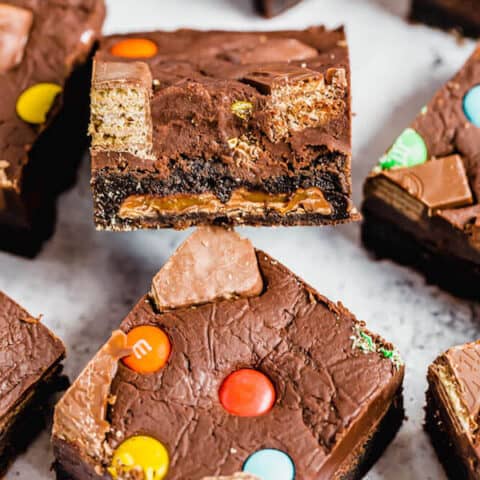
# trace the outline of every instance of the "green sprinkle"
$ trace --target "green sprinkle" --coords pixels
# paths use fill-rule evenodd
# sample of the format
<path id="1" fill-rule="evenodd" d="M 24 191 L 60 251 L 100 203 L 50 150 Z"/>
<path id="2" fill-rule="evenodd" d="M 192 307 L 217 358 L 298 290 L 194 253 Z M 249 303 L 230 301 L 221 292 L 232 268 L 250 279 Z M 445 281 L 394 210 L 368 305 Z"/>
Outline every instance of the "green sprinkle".
<path id="1" fill-rule="evenodd" d="M 428 111 L 428 110 L 427 106 L 423 106 L 425 107 L 422 107 L 421 112 L 422 115 L 425 115 Z"/>
<path id="2" fill-rule="evenodd" d="M 390 359 L 393 357 L 394 353 L 392 350 L 388 350 L 382 347 L 382 348 L 379 349 L 379 351 L 385 358 Z"/>
<path id="3" fill-rule="evenodd" d="M 362 331 L 360 331 L 360 335 L 367 343 L 370 349 L 374 349 L 374 343 L 372 339 L 369 335 Z"/>
<path id="4" fill-rule="evenodd" d="M 233 114 L 240 118 L 244 120 L 248 120 L 248 119 L 251 115 L 253 111 L 253 103 L 252 103 L 248 101 L 235 101 L 231 106 L 231 110 Z"/>

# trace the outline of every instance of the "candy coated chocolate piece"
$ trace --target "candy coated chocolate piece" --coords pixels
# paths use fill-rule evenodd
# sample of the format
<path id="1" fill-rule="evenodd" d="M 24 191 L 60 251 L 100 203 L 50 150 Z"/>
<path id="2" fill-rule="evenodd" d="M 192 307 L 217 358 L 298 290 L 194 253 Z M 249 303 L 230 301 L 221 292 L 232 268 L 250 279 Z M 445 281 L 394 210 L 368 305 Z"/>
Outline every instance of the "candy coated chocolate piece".
<path id="1" fill-rule="evenodd" d="M 480 85 L 476 85 L 476 86 L 469 90 L 465 96 L 463 102 L 463 107 L 465 115 L 470 122 L 476 126 L 480 128 Z"/>
<path id="2" fill-rule="evenodd" d="M 130 368 L 135 371 L 143 374 L 156 372 L 162 368 L 168 360 L 171 350 L 171 345 L 168 337 L 163 330 L 153 326 L 142 326 L 132 329 L 127 335 L 127 345 L 132 349 L 133 353 L 121 360 Z"/>
<path id="3" fill-rule="evenodd" d="M 0 73 L 6 72 L 20 63 L 23 57 L 25 47 L 28 41 L 29 34 L 33 20 L 33 13 L 29 10 L 0 2 Z"/>
<path id="4" fill-rule="evenodd" d="M 432 209 L 447 208 L 453 208 L 472 204 L 473 199 L 464 165 L 462 159 L 457 155 L 431 160 L 423 164 L 412 167 L 394 169 L 384 171 L 382 174 L 401 187 L 405 190 L 412 196 L 420 200 L 428 207 Z"/>
<path id="5" fill-rule="evenodd" d="M 229 375 L 222 384 L 219 391 L 219 399 L 221 404 L 230 414 L 243 417 L 253 417 L 265 414 L 270 411 L 274 404 L 276 399 L 276 395 L 274 387 L 269 378 L 264 374 L 256 370 L 250 369 L 240 369 Z"/>
<path id="6" fill-rule="evenodd" d="M 217 227 L 203 227 L 196 230 L 178 249 L 154 278 L 152 284 L 152 296 L 158 309 L 163 310 L 185 307 L 211 302 L 220 299 L 230 299 L 238 297 L 250 297 L 259 295 L 263 288 L 263 281 L 258 266 L 257 258 L 253 246 L 249 240 L 241 238 L 236 232 Z"/>
<path id="7" fill-rule="evenodd" d="M 128 38 L 118 42 L 111 47 L 110 53 L 115 56 L 126 58 L 151 58 L 157 54 L 158 50 L 156 43 L 151 40 L 144 38 Z"/>
<path id="8" fill-rule="evenodd" d="M 146 436 L 135 436 L 126 440 L 116 449 L 112 459 L 111 466 L 107 469 L 114 479 L 119 478 L 124 478 L 127 472 L 140 470 L 143 474 L 142 478 L 146 480 L 161 480 L 167 475 L 169 464 L 169 456 L 167 451 L 163 444 L 154 438 Z"/>
<path id="9" fill-rule="evenodd" d="M 57 95 L 62 91 L 62 87 L 53 83 L 38 83 L 24 90 L 17 100 L 16 110 L 19 117 L 26 122 L 33 124 L 41 124 L 45 123 L 48 114 L 54 102 Z"/>
<path id="10" fill-rule="evenodd" d="M 409 167 L 427 162 L 428 154 L 426 144 L 422 137 L 414 130 L 408 127 L 397 139 L 391 148 L 384 157 L 380 160 L 380 166 L 384 169 L 389 169 L 393 167 Z"/>
<path id="11" fill-rule="evenodd" d="M 263 480 L 295 480 L 295 467 L 293 461 L 286 453 L 277 449 L 262 449 L 252 454 L 246 461 L 243 468 L 243 471 L 259 477 Z"/>

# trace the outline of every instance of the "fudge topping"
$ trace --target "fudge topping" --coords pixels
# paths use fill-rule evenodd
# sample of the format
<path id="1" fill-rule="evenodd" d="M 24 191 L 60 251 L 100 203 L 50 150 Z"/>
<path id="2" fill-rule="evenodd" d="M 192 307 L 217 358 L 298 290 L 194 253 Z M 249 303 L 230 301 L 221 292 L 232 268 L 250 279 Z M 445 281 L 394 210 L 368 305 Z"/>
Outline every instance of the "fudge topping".
<path id="1" fill-rule="evenodd" d="M 451 156 L 433 160 L 417 166 L 387 170 L 383 171 L 382 174 L 403 188 L 412 196 L 418 199 L 431 209 L 450 208 L 469 205 L 473 200 L 465 170 L 462 160 L 458 155 Z"/>
<path id="2" fill-rule="evenodd" d="M 65 349 L 61 341 L 57 338 L 37 319 L 32 317 L 22 308 L 0 291 L 0 329 L 2 333 L 0 337 L 0 420 L 23 398 L 36 382 L 40 380 L 48 370 L 64 356 Z"/>
<path id="3" fill-rule="evenodd" d="M 475 342 L 462 347 L 451 348 L 444 356 L 460 388 L 458 393 L 461 401 L 467 410 L 471 418 L 478 424 L 480 420 L 480 342 Z"/>
<path id="4" fill-rule="evenodd" d="M 29 33 L 33 20 L 33 15 L 31 11 L 26 9 L 3 3 L 0 3 L 0 74 L 1 74 L 14 67 L 20 63 L 23 57 L 25 47 L 29 37 Z"/>
<path id="5" fill-rule="evenodd" d="M 127 337 L 122 331 L 115 331 L 109 340 L 99 351 L 89 363 L 70 388 L 56 405 L 54 419 L 53 434 L 74 444 L 90 458 L 98 460 L 102 459 L 104 454 L 104 439 L 111 426 L 106 419 L 107 403 L 111 401 L 110 392 L 111 383 L 116 374 L 119 359 L 132 353 L 131 349 L 127 347 Z"/>
<path id="6" fill-rule="evenodd" d="M 463 208 L 441 210 L 436 214 L 449 222 L 453 226 L 458 229 L 464 231 L 476 223 L 476 219 L 480 218 L 480 204 L 475 205 Z"/>
<path id="7" fill-rule="evenodd" d="M 202 480 L 261 480 L 257 477 L 249 474 L 241 473 L 236 473 L 236 474 L 229 476 L 204 477 Z"/>
<path id="8" fill-rule="evenodd" d="M 229 299 L 239 297 L 245 298 L 259 295 L 263 288 L 263 282 L 254 249 L 250 241 L 246 239 L 242 239 L 236 232 L 216 227 L 204 227 L 196 230 L 180 247 L 167 262 L 154 278 L 152 284 L 152 295 L 158 310 L 172 309 L 210 302 L 220 299 Z"/>

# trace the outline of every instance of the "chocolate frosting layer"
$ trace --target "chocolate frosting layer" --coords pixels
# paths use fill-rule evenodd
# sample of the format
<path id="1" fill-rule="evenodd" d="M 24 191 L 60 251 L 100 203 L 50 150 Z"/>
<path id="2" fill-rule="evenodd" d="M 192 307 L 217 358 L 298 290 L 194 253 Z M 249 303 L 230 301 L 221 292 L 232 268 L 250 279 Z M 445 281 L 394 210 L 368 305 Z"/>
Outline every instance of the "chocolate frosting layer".
<path id="1" fill-rule="evenodd" d="M 104 442 L 110 427 L 107 417 L 107 403 L 111 401 L 110 390 L 111 383 L 116 374 L 119 360 L 123 357 L 130 354 L 132 350 L 127 347 L 126 335 L 120 331 L 114 331 L 110 339 L 87 365 L 73 384 L 56 405 L 54 417 L 53 436 L 67 441 L 77 447 L 87 462 L 101 461 L 105 455 Z"/>
<path id="2" fill-rule="evenodd" d="M 222 299 L 230 299 L 238 297 L 246 298 L 259 295 L 263 288 L 263 281 L 260 273 L 254 248 L 249 240 L 241 238 L 236 232 L 217 227 L 203 227 L 197 229 L 177 250 L 153 279 L 151 292 L 156 306 L 159 310 L 166 310 L 212 302 Z"/>
<path id="3" fill-rule="evenodd" d="M 0 329 L 3 333 L 0 337 L 0 426 L 3 419 L 23 398 L 32 387 L 57 363 L 65 356 L 65 348 L 61 340 L 54 336 L 38 319 L 31 316 L 20 306 L 0 291 Z"/>
<path id="4" fill-rule="evenodd" d="M 292 177 L 291 165 L 296 165 L 307 157 L 313 160 L 316 150 L 321 146 L 350 155 L 350 94 L 348 84 L 344 93 L 345 113 L 313 129 L 308 128 L 293 134 L 287 142 L 274 143 L 263 133 L 261 114 L 269 97 L 262 88 L 258 88 L 248 79 L 258 70 L 265 72 L 270 68 L 274 72 L 283 65 L 291 65 L 292 75 L 289 81 L 294 82 L 301 68 L 312 75 L 323 76 L 332 67 L 342 69 L 349 84 L 348 50 L 343 29 L 328 31 L 321 26 L 302 31 L 264 32 L 206 32 L 187 30 L 172 32 L 153 32 L 112 36 L 104 39 L 96 61 L 114 62 L 131 60 L 113 56 L 109 51 L 118 42 L 126 38 L 145 38 L 154 42 L 159 52 L 151 58 L 143 59 L 150 67 L 155 87 L 151 107 L 154 130 L 154 152 L 156 160 L 148 163 L 109 152 L 95 152 L 92 165 L 95 170 L 115 164 L 124 166 L 127 159 L 129 168 L 155 170 L 160 179 L 168 176 L 173 166 L 189 169 L 189 159 L 216 159 L 227 166 L 231 175 L 238 179 L 264 178 L 284 174 Z M 247 131 L 262 154 L 247 166 L 236 162 L 227 140 L 242 137 Z M 238 101 L 249 103 L 252 109 L 247 119 L 236 115 L 231 107 Z"/>
<path id="5" fill-rule="evenodd" d="M 37 138 L 54 116 L 61 102 L 61 95 L 44 125 L 32 125 L 22 120 L 16 113 L 16 102 L 21 93 L 26 89 L 38 83 L 51 82 L 63 87 L 74 67 L 85 60 L 99 34 L 105 13 L 104 0 L 6 0 L 1 4 L 26 10 L 31 13 L 33 20 L 31 28 L 27 28 L 27 22 L 23 23 L 15 28 L 19 45 L 27 40 L 23 52 L 17 47 L 17 54 L 21 61 L 12 63 L 4 42 L 0 40 L 0 66 L 10 64 L 10 67 L 0 73 L 0 90 L 2 100 L 0 106 L 0 160 L 7 163 L 8 167 L 4 169 L 6 176 L 14 189 L 20 192 L 23 169 L 28 161 L 28 154 Z M 14 29 L 14 24 L 9 20 L 8 31 Z M 0 39 L 6 38 L 4 31 Z M 0 10 L 0 25 L 2 16 Z"/>

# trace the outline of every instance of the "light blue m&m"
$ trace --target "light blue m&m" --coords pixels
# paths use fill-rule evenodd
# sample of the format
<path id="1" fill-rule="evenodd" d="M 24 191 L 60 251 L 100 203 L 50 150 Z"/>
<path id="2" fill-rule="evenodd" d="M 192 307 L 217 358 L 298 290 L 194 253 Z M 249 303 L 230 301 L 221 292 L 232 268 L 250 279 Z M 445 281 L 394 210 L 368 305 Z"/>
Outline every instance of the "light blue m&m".
<path id="1" fill-rule="evenodd" d="M 465 96 L 463 102 L 463 107 L 464 113 L 468 120 L 475 126 L 480 128 L 480 85 L 476 85 L 476 86 L 470 89 Z"/>
<path id="2" fill-rule="evenodd" d="M 291 458 L 285 453 L 277 449 L 263 449 L 257 451 L 248 457 L 244 464 L 243 469 L 244 472 L 256 476 L 262 480 L 295 480 L 295 467 Z"/>

